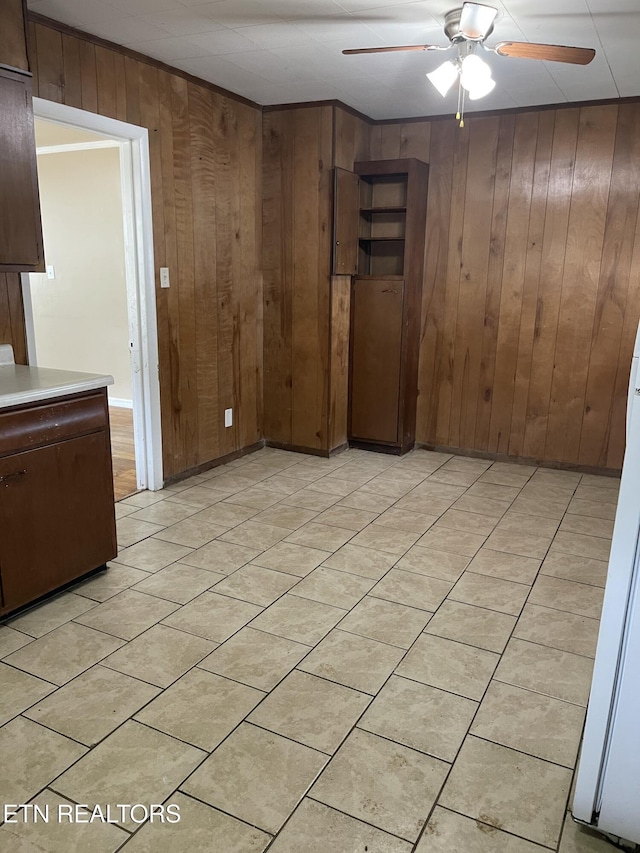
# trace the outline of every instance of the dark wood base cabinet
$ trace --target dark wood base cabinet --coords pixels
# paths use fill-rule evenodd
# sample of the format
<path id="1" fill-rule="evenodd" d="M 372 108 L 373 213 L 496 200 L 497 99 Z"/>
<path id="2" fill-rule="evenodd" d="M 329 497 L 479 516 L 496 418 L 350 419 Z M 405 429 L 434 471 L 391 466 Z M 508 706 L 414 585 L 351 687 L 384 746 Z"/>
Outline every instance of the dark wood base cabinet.
<path id="1" fill-rule="evenodd" d="M 0 409 L 0 615 L 14 611 L 103 565 L 117 554 L 110 440 L 106 391 L 102 390 L 11 409 Z"/>

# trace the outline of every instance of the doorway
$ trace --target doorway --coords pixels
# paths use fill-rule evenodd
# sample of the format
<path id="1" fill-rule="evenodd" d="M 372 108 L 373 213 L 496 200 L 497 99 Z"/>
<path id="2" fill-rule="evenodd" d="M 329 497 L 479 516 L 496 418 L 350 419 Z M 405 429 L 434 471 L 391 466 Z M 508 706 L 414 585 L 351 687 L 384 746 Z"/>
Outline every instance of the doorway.
<path id="1" fill-rule="evenodd" d="M 77 179 L 88 181 L 89 160 L 100 160 L 98 167 L 104 174 L 92 180 L 105 208 L 113 207 L 114 198 L 119 199 L 118 224 L 98 223 L 105 228 L 97 234 L 95 215 L 101 204 L 95 199 L 87 204 L 93 209 L 94 226 L 81 239 L 82 220 L 73 229 L 73 216 L 66 216 L 72 232 L 70 240 L 63 239 L 64 231 L 56 222 L 49 242 L 47 238 L 47 204 L 43 203 L 44 240 L 56 249 L 46 256 L 47 271 L 33 279 L 27 274 L 22 277 L 30 364 L 113 374 L 117 384 L 111 387 L 110 404 L 116 497 L 141 489 L 157 490 L 163 486 L 162 469 L 157 337 L 148 142 L 148 130 L 94 114 L 34 98 L 34 114 L 41 131 L 38 135 L 44 184 L 57 183 L 65 202 L 71 197 L 69 183 L 84 189 Z M 65 269 L 75 268 L 78 299 L 74 299 Z M 84 361 L 73 364 L 74 347 L 83 352 Z M 83 158 L 74 166 L 69 163 L 72 153 Z M 111 185 L 105 184 L 107 170 L 111 169 Z M 60 167 L 52 165 L 61 154 Z M 69 309 L 62 315 L 65 298 Z M 56 269 L 56 255 L 62 265 Z M 100 244 L 101 235 L 108 248 Z"/>

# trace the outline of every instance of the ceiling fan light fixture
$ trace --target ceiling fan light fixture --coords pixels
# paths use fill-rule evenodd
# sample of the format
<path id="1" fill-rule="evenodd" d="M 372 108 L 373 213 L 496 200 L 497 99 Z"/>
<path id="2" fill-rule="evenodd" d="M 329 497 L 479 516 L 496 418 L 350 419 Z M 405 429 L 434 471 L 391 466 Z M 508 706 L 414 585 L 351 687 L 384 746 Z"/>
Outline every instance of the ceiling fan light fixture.
<path id="1" fill-rule="evenodd" d="M 469 99 L 474 101 L 482 98 L 489 94 L 495 87 L 495 81 L 491 76 L 476 78 L 471 87 L 466 87 L 468 92 Z"/>
<path id="2" fill-rule="evenodd" d="M 458 78 L 458 67 L 453 61 L 446 61 L 433 71 L 425 75 L 442 96 L 445 97 Z"/>
<path id="3" fill-rule="evenodd" d="M 487 63 L 476 54 L 472 53 L 463 58 L 461 64 L 461 72 L 463 77 L 468 76 L 470 80 L 477 78 L 491 77 L 491 68 Z"/>

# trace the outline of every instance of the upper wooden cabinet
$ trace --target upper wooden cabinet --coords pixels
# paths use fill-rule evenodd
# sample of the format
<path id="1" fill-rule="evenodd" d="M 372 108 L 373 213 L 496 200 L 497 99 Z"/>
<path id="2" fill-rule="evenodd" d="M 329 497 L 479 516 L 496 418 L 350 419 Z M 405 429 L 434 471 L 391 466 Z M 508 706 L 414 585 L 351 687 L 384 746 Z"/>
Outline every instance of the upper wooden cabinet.
<path id="1" fill-rule="evenodd" d="M 346 207 L 335 212 L 336 239 L 345 250 L 344 267 L 355 272 L 351 303 L 349 414 L 349 443 L 401 454 L 414 447 L 417 400 L 417 385 L 422 289 L 424 270 L 428 172 L 427 164 L 408 157 L 404 159 L 355 163 L 354 170 L 359 189 L 354 199 L 352 187 L 344 176 L 336 177 L 336 203 Z M 343 235 L 350 234 L 355 221 L 356 240 L 345 240 Z M 337 251 L 334 255 L 334 273 L 338 274 Z"/>
<path id="2" fill-rule="evenodd" d="M 3 0 L 0 4 L 0 272 L 28 272 L 42 269 L 44 258 L 38 187 L 31 84 L 27 54 L 24 9 L 22 0 Z"/>
<path id="3" fill-rule="evenodd" d="M 24 0 L 1 0 L 0 7 L 0 65 L 21 70 L 26 72 L 30 70 L 28 59 L 25 23 L 26 18 Z"/>
<path id="4" fill-rule="evenodd" d="M 37 169 L 31 95 L 31 78 L 27 75 L 0 68 L 0 271 L 36 271 L 43 263 L 43 249 L 37 177 Z"/>

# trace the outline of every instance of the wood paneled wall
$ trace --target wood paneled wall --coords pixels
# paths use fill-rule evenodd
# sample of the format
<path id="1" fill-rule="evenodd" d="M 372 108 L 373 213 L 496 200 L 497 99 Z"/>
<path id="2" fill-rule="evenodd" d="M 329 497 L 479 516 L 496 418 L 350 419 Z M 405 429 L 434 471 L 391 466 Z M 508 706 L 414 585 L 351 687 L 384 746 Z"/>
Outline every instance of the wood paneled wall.
<path id="1" fill-rule="evenodd" d="M 620 103 L 469 118 L 462 131 L 453 120 L 394 122 L 371 126 L 344 110 L 333 108 L 333 164 L 350 169 L 354 160 L 414 157 L 430 162 L 425 273 L 423 292 L 417 435 L 419 443 L 557 463 L 614 469 L 622 464 L 627 381 L 634 337 L 640 313 L 640 104 Z M 308 210 L 326 212 L 327 107 L 268 112 L 265 126 L 265 183 L 270 186 L 264 207 L 268 289 L 265 295 L 270 324 L 265 326 L 268 424 L 266 438 L 326 450 L 341 444 L 346 436 L 349 279 L 328 276 L 330 249 L 322 226 L 318 240 L 310 240 L 317 223 L 309 227 Z M 305 382 L 299 376 L 310 362 L 323 369 Z M 309 335 L 309 315 L 299 325 L 301 306 L 313 311 L 313 335 Z M 321 133 L 319 109 L 326 110 Z M 294 310 L 294 294 L 303 301 Z M 304 407 L 306 420 L 297 414 Z"/>
<path id="2" fill-rule="evenodd" d="M 333 212 L 333 166 L 352 169 L 354 161 L 369 158 L 369 124 L 339 106 L 313 106 L 266 110 L 263 121 L 264 178 L 263 222 L 264 318 L 264 427 L 266 440 L 280 444 L 325 453 L 346 444 L 347 436 L 348 369 L 351 277 L 331 275 Z"/>
<path id="3" fill-rule="evenodd" d="M 421 443 L 603 468 L 619 468 L 623 457 L 626 392 L 634 337 L 640 315 L 640 228 L 639 213 L 640 157 L 640 104 L 627 103 L 469 118 L 463 131 L 450 121 L 374 126 L 371 155 L 395 156 L 406 146 L 421 148 L 431 164 L 427 230 L 427 265 L 424 285 L 417 438 Z"/>
<path id="4" fill-rule="evenodd" d="M 261 111 L 118 51 L 38 23 L 30 23 L 30 46 L 35 95 L 145 127 L 150 138 L 155 264 L 170 267 L 171 289 L 156 290 L 159 340 L 164 473 L 167 478 L 255 443 L 261 438 L 262 357 L 261 236 Z M 224 428 L 224 408 L 234 408 L 234 427 Z"/>
<path id="5" fill-rule="evenodd" d="M 622 103 L 469 118 L 463 131 L 451 120 L 370 125 L 339 107 L 320 105 L 264 112 L 112 49 L 40 24 L 30 27 L 35 94 L 150 128 L 156 264 L 170 266 L 173 287 L 157 291 L 165 474 L 170 476 L 265 439 L 325 453 L 346 438 L 349 280 L 330 275 L 333 165 L 350 168 L 356 159 L 418 158 L 430 162 L 426 267 L 423 295 L 417 438 L 420 443 L 605 468 L 618 468 L 622 462 L 628 369 L 640 310 L 640 104 Z M 7 276 L 0 280 L 0 306 L 6 306 L 3 334 L 21 340 L 17 283 Z M 225 431 L 222 410 L 234 407 L 234 427 Z M 264 303 L 261 297 L 260 262 L 264 274 Z"/>

